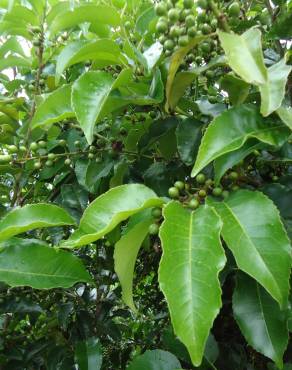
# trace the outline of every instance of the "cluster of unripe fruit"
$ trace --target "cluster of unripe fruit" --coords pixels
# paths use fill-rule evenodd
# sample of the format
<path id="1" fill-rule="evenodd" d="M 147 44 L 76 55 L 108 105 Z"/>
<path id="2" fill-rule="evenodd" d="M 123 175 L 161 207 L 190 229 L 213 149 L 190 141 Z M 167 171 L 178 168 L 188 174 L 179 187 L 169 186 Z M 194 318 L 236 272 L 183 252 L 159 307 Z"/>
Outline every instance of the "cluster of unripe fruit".
<path id="1" fill-rule="evenodd" d="M 217 17 L 214 16 L 212 9 L 212 1 L 208 0 L 183 0 L 183 5 L 177 0 L 164 0 L 157 4 L 155 9 L 156 13 L 159 18 L 156 26 L 156 30 L 159 36 L 159 40 L 164 48 L 166 57 L 170 55 L 179 48 L 188 45 L 191 39 L 200 35 L 208 35 L 215 31 L 218 26 L 218 22 Z M 228 13 L 230 17 L 238 17 L 240 10 L 240 6 L 238 2 L 233 2 L 228 9 Z M 211 51 L 212 46 L 209 41 L 204 41 L 200 46 L 201 51 L 208 53 Z"/>

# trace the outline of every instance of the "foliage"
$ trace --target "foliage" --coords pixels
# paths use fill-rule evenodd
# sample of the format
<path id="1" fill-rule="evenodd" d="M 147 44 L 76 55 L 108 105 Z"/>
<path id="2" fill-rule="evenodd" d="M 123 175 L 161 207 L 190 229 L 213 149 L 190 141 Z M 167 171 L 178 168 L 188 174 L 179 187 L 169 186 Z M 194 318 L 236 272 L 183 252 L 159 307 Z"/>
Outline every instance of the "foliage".
<path id="1" fill-rule="evenodd" d="M 0 369 L 25 369 L 136 370 L 223 369 L 254 370 L 291 368 L 292 299 L 290 290 L 292 218 L 292 173 L 291 160 L 292 98 L 291 1 L 137 0 L 88 1 L 82 0 L 2 0 L 0 4 L 0 329 Z"/>

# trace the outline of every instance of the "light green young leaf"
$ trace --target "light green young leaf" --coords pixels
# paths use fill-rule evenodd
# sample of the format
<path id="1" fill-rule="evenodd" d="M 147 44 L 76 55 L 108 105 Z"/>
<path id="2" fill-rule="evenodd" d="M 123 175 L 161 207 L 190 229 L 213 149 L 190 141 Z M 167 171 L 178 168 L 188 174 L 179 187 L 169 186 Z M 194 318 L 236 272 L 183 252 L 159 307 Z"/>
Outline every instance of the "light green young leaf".
<path id="1" fill-rule="evenodd" d="M 252 279 L 246 275 L 241 273 L 237 275 L 237 282 L 233 297 L 233 309 L 234 315 L 242 333 L 249 344 L 257 351 L 274 361 L 279 368 L 283 368 L 283 356 L 288 344 L 288 340 L 287 317 L 286 312 L 280 310 L 278 305 L 263 288 Z"/>
<path id="2" fill-rule="evenodd" d="M 102 348 L 100 342 L 98 338 L 92 337 L 88 339 L 77 343 L 75 349 L 75 356 L 78 367 L 79 370 L 100 370 L 102 363 Z"/>
<path id="3" fill-rule="evenodd" d="M 268 79 L 268 74 L 264 63 L 261 40 L 261 33 L 259 29 L 255 28 L 251 28 L 241 35 L 239 35 L 218 31 L 219 38 L 228 60 L 230 66 L 242 79 L 249 83 L 256 84 L 265 84 Z"/>
<path id="4" fill-rule="evenodd" d="M 211 162 L 221 156 L 241 148 L 246 141 L 250 138 L 254 138 L 264 143 L 277 146 L 282 144 L 289 137 L 289 130 L 284 124 L 280 124 L 276 121 L 264 121 L 258 111 L 256 106 L 248 105 L 242 105 L 230 109 L 217 116 L 208 127 L 202 140 L 194 167 L 192 171 L 192 177 L 196 176 L 201 170 Z"/>
<path id="5" fill-rule="evenodd" d="M 31 62 L 30 59 L 22 57 L 11 55 L 4 58 L 3 57 L 0 61 L 0 71 L 1 71 L 7 68 L 18 67 L 25 67 L 27 68 L 31 66 Z"/>
<path id="6" fill-rule="evenodd" d="M 210 36 L 199 36 L 192 39 L 187 46 L 179 48 L 176 52 L 174 52 L 171 58 L 168 73 L 166 85 L 166 110 L 167 112 L 170 108 L 170 102 L 172 94 L 173 88 L 174 79 L 177 71 L 184 58 L 188 53 L 188 52 L 205 39 L 209 37 Z"/>
<path id="7" fill-rule="evenodd" d="M 52 204 L 39 203 L 37 204 L 33 204 L 27 205 L 21 208 L 17 208 L 6 214 L 0 221 L 0 242 L 9 238 L 15 235 L 26 232 L 26 231 L 38 228 L 59 226 L 66 225 L 71 225 L 75 224 L 75 223 L 71 216 L 63 209 L 57 206 Z"/>
<path id="8" fill-rule="evenodd" d="M 36 112 L 31 123 L 31 128 L 43 127 L 41 128 L 47 127 L 54 123 L 62 120 L 66 118 L 73 117 L 75 116 L 73 109 L 71 107 L 71 85 L 64 85 L 50 94 L 49 94 L 43 102 L 37 107 Z"/>
<path id="9" fill-rule="evenodd" d="M 225 265 L 226 259 L 220 240 L 220 234 L 222 223 L 219 217 L 212 208 L 207 206 L 201 207 L 196 211 L 190 212 L 177 202 L 169 202 L 164 209 L 164 221 L 160 230 L 160 238 L 162 242 L 163 253 L 159 269 L 159 283 L 168 303 L 171 318 L 175 333 L 182 343 L 187 347 L 193 363 L 196 367 L 201 364 L 208 335 L 221 306 L 221 290 L 218 275 Z"/>
<path id="10" fill-rule="evenodd" d="M 280 305 L 283 309 L 287 304 L 289 291 L 289 279 L 291 267 L 291 249 L 289 241 L 280 218 L 279 212 L 271 200 L 260 192 L 245 190 L 240 190 L 230 195 L 227 199 L 222 202 L 218 202 L 210 198 L 207 199 L 207 203 L 214 208 L 221 218 L 223 223 L 222 235 L 227 245 L 231 250 L 235 258 L 238 267 L 259 282 Z"/>
<path id="11" fill-rule="evenodd" d="M 85 22 L 95 23 L 96 22 L 113 26 L 119 26 L 121 21 L 120 16 L 116 9 L 112 7 L 105 5 L 84 4 L 75 8 L 72 10 L 65 10 L 57 15 L 53 20 L 50 29 L 50 34 L 52 38 L 56 33 L 62 30 L 77 26 L 78 25 Z"/>
<path id="12" fill-rule="evenodd" d="M 149 226 L 153 222 L 151 218 L 147 217 L 147 218 L 136 224 L 128 230 L 116 244 L 114 254 L 115 267 L 115 271 L 118 277 L 121 284 L 122 290 L 122 297 L 125 303 L 134 311 L 137 311 L 133 299 L 133 294 L 132 290 L 134 270 L 135 264 L 139 250 L 143 241 L 148 233 Z"/>
<path id="13" fill-rule="evenodd" d="M 9 285 L 14 287 L 21 286 L 29 286 L 35 289 L 67 288 L 72 286 L 78 282 L 92 283 L 93 282 L 89 274 L 80 260 L 68 252 L 50 247 L 46 243 L 36 240 L 13 238 L 1 244 L 0 249 L 0 281 L 4 282 Z"/>
<path id="14" fill-rule="evenodd" d="M 23 49 L 18 41 L 16 37 L 13 36 L 11 37 L 1 45 L 0 50 L 0 59 L 4 58 L 7 53 L 14 53 L 20 55 L 18 56 L 26 57 L 26 55 L 23 50 Z"/>
<path id="15" fill-rule="evenodd" d="M 111 189 L 94 200 L 87 208 L 82 216 L 78 230 L 74 232 L 70 238 L 62 244 L 62 247 L 72 248 L 88 244 L 101 238 L 112 230 L 121 222 L 133 215 L 144 209 L 161 205 L 164 203 L 162 199 L 158 198 L 152 190 L 141 184 L 126 184 Z"/>
<path id="16" fill-rule="evenodd" d="M 16 24 L 26 25 L 24 26 L 32 25 L 37 26 L 39 22 L 38 18 L 34 12 L 26 7 L 18 5 L 14 5 L 11 10 L 6 13 L 5 14 L 2 19 L 3 21 L 12 22 Z"/>
<path id="17" fill-rule="evenodd" d="M 126 58 L 122 56 L 121 50 L 116 42 L 108 39 L 101 39 L 92 41 L 82 40 L 75 41 L 66 45 L 59 55 L 57 59 L 56 70 L 56 84 L 58 84 L 61 76 L 65 69 L 72 65 L 83 61 L 90 60 L 101 61 L 107 65 L 110 64 L 119 64 L 123 63 L 126 64 Z"/>
<path id="18" fill-rule="evenodd" d="M 241 79 L 237 77 L 234 74 L 230 73 L 223 76 L 223 77 L 220 81 L 220 88 L 227 92 L 228 93 L 228 97 L 230 101 L 233 106 L 239 105 L 243 103 L 247 97 L 249 93 L 250 85 Z"/>
<path id="19" fill-rule="evenodd" d="M 284 97 L 285 93 L 285 88 L 288 76 L 292 70 L 292 66 L 286 65 L 284 58 L 277 63 L 271 66 L 268 70 L 268 75 L 267 82 L 258 86 L 261 94 L 261 113 L 264 117 L 269 115 L 280 107 Z"/>
<path id="20" fill-rule="evenodd" d="M 126 370 L 176 370 L 181 368 L 181 365 L 177 358 L 171 353 L 166 351 L 160 350 L 153 350 L 151 351 L 149 350 L 141 355 L 136 357 L 129 365 Z"/>
<path id="21" fill-rule="evenodd" d="M 292 130 L 292 107 L 288 107 L 282 106 L 281 107 L 277 109 L 277 113 L 282 121 Z"/>

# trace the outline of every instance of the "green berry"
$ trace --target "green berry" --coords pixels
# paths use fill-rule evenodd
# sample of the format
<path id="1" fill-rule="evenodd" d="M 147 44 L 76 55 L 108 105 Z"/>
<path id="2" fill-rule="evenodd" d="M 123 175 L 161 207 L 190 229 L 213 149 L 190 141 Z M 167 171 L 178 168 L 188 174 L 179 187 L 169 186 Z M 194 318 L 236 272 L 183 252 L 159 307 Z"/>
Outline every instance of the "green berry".
<path id="1" fill-rule="evenodd" d="M 191 9 L 193 7 L 194 3 L 194 1 L 192 0 L 183 0 L 183 5 L 185 9 Z"/>
<path id="2" fill-rule="evenodd" d="M 64 160 L 65 165 L 70 165 L 71 164 L 71 160 L 68 158 L 66 158 L 65 162 Z"/>
<path id="3" fill-rule="evenodd" d="M 172 26 L 170 29 L 169 36 L 173 38 L 175 38 L 179 36 L 180 34 L 180 28 L 177 26 Z"/>
<path id="4" fill-rule="evenodd" d="M 234 2 L 232 3 L 231 3 L 228 9 L 228 14 L 232 17 L 237 17 L 240 13 L 240 6 L 238 2 Z"/>
<path id="5" fill-rule="evenodd" d="M 38 144 L 36 142 L 32 142 L 30 145 L 30 150 L 32 151 L 36 151 L 38 148 Z"/>
<path id="6" fill-rule="evenodd" d="M 156 26 L 156 31 L 159 33 L 165 33 L 167 31 L 168 27 L 167 23 L 163 21 L 159 21 Z"/>
<path id="7" fill-rule="evenodd" d="M 34 161 L 34 168 L 36 169 L 40 169 L 41 167 L 41 162 L 40 161 L 36 161 L 35 163 Z"/>
<path id="8" fill-rule="evenodd" d="M 187 33 L 190 38 L 192 38 L 196 36 L 197 32 L 197 31 L 196 27 L 192 27 L 188 29 Z"/>
<path id="9" fill-rule="evenodd" d="M 200 28 L 203 34 L 209 34 L 213 31 L 212 30 L 209 24 L 205 23 L 200 27 Z"/>
<path id="10" fill-rule="evenodd" d="M 198 195 L 203 198 L 204 197 L 208 196 L 207 195 L 206 191 L 204 189 L 200 189 L 202 190 L 199 190 Z"/>
<path id="11" fill-rule="evenodd" d="M 230 171 L 229 178 L 232 180 L 237 180 L 238 178 L 238 173 L 234 171 L 232 171 L 231 173 Z"/>
<path id="12" fill-rule="evenodd" d="M 46 142 L 42 140 L 43 141 L 39 141 L 38 144 L 38 146 L 41 148 L 46 148 L 47 144 Z"/>
<path id="13" fill-rule="evenodd" d="M 156 5 L 155 10 L 157 16 L 162 16 L 166 14 L 167 12 L 167 8 L 165 3 L 161 2 L 160 3 Z"/>
<path id="14" fill-rule="evenodd" d="M 60 141 L 59 139 L 59 144 L 60 146 L 65 147 L 66 145 L 66 140 L 62 139 Z"/>
<path id="15" fill-rule="evenodd" d="M 208 53 L 211 51 L 211 46 L 208 42 L 204 42 L 200 45 L 200 49 L 203 51 L 201 52 Z"/>
<path id="16" fill-rule="evenodd" d="M 88 155 L 88 159 L 93 159 L 94 158 L 94 154 L 93 153 L 89 153 Z"/>
<path id="17" fill-rule="evenodd" d="M 220 196 L 222 193 L 222 189 L 219 187 L 215 187 L 212 192 L 213 195 L 216 196 Z"/>
<path id="18" fill-rule="evenodd" d="M 151 212 L 152 216 L 152 217 L 156 218 L 160 218 L 162 216 L 162 212 L 160 208 L 156 207 L 154 208 L 153 208 Z"/>
<path id="19" fill-rule="evenodd" d="M 55 159 L 56 155 L 53 153 L 49 153 L 48 155 L 48 159 L 53 160 Z"/>
<path id="20" fill-rule="evenodd" d="M 18 149 L 16 145 L 9 145 L 7 149 L 8 149 L 9 153 L 17 153 L 18 151 Z"/>
<path id="21" fill-rule="evenodd" d="M 179 196 L 179 190 L 175 187 L 171 187 L 168 189 L 168 193 L 171 198 L 178 198 Z"/>
<path id="22" fill-rule="evenodd" d="M 190 200 L 188 204 L 188 205 L 191 209 L 195 209 L 199 207 L 200 203 L 199 202 L 196 198 L 194 198 Z"/>
<path id="23" fill-rule="evenodd" d="M 180 14 L 178 9 L 174 8 L 168 11 L 168 20 L 169 18 L 170 22 L 175 23 L 177 20 L 178 22 L 179 16 Z"/>
<path id="24" fill-rule="evenodd" d="M 89 151 L 92 153 L 96 152 L 96 147 L 92 145 L 89 147 Z"/>
<path id="25" fill-rule="evenodd" d="M 176 181 L 174 185 L 174 187 L 178 189 L 178 190 L 182 190 L 186 187 L 185 186 L 184 182 L 180 181 Z"/>
<path id="26" fill-rule="evenodd" d="M 23 153 L 27 151 L 27 148 L 24 146 L 22 144 L 19 148 L 19 151 Z"/>
<path id="27" fill-rule="evenodd" d="M 33 84 L 29 84 L 28 87 L 29 92 L 30 91 L 34 91 L 35 90 L 35 86 Z"/>
<path id="28" fill-rule="evenodd" d="M 53 161 L 51 160 L 47 160 L 45 163 L 46 166 L 48 167 L 52 167 L 53 165 Z"/>
<path id="29" fill-rule="evenodd" d="M 167 39 L 165 43 L 164 42 L 164 46 L 165 50 L 169 50 L 169 51 L 173 50 L 174 46 L 174 42 L 170 39 Z"/>
<path id="30" fill-rule="evenodd" d="M 222 196 L 224 199 L 228 197 L 229 195 L 229 191 L 225 190 L 222 192 Z"/>
<path id="31" fill-rule="evenodd" d="M 208 187 L 213 185 L 213 180 L 212 179 L 208 179 L 205 181 L 205 185 L 208 186 Z"/>
<path id="32" fill-rule="evenodd" d="M 277 181 L 279 180 L 279 177 L 275 175 L 273 177 L 272 175 L 272 180 L 276 182 Z"/>
<path id="33" fill-rule="evenodd" d="M 214 78 L 215 72 L 213 70 L 209 70 L 207 71 L 206 72 L 206 77 L 210 79 Z"/>
<path id="34" fill-rule="evenodd" d="M 196 177 L 196 179 L 197 183 L 202 184 L 204 184 L 206 180 L 206 178 L 204 174 L 198 174 Z"/>
<path id="35" fill-rule="evenodd" d="M 198 6 L 203 9 L 207 9 L 208 5 L 207 0 L 198 0 L 197 3 Z"/>
<path id="36" fill-rule="evenodd" d="M 189 28 L 195 25 L 196 22 L 195 17 L 194 15 L 188 15 L 185 20 L 186 26 Z"/>
<path id="37" fill-rule="evenodd" d="M 186 47 L 184 46 L 188 45 L 189 41 L 189 39 L 187 35 L 183 35 L 185 36 L 180 36 L 178 40 L 178 45 L 182 47 Z"/>
<path id="38" fill-rule="evenodd" d="M 212 104 L 218 103 L 217 102 L 217 97 L 215 96 L 209 95 L 208 97 L 208 101 Z"/>
<path id="39" fill-rule="evenodd" d="M 10 155 L 0 155 L 0 164 L 3 164 L 8 163 L 12 160 L 12 156 Z"/>
<path id="40" fill-rule="evenodd" d="M 74 146 L 79 147 L 81 143 L 79 142 L 81 141 L 77 140 L 74 142 Z"/>
<path id="41" fill-rule="evenodd" d="M 234 186 L 233 185 L 231 189 L 234 191 L 237 191 L 239 188 L 239 186 L 235 185 Z"/>
<path id="42" fill-rule="evenodd" d="M 33 46 L 38 47 L 42 44 L 40 42 L 39 40 L 33 40 Z"/>
<path id="43" fill-rule="evenodd" d="M 216 18 L 212 19 L 212 20 L 210 24 L 212 29 L 212 30 L 216 30 L 217 26 L 218 26 L 218 22 Z"/>
<path id="44" fill-rule="evenodd" d="M 149 227 L 148 231 L 150 235 L 157 235 L 159 231 L 159 226 L 156 224 L 151 224 Z"/>
<path id="45" fill-rule="evenodd" d="M 126 21 L 124 27 L 126 28 L 124 29 L 130 30 L 131 28 L 131 22 L 130 21 Z"/>

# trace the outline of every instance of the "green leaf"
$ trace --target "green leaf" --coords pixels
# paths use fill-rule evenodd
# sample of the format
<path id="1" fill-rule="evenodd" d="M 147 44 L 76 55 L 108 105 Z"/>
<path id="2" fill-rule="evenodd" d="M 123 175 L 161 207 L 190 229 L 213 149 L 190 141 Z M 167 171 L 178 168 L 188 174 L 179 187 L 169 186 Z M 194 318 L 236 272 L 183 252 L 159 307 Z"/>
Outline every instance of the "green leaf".
<path id="1" fill-rule="evenodd" d="M 256 350 L 274 361 L 279 368 L 283 368 L 283 355 L 288 344 L 288 340 L 287 317 L 286 313 L 280 310 L 278 305 L 263 288 L 252 279 L 242 273 L 237 276 L 237 281 L 236 288 L 233 295 L 233 310 L 235 318 L 240 328 L 242 333 L 249 344 Z"/>
<path id="2" fill-rule="evenodd" d="M 74 64 L 84 61 L 91 60 L 98 61 L 102 61 L 104 66 L 115 64 L 119 64 L 123 63 L 126 64 L 126 58 L 122 56 L 121 50 L 116 42 L 108 39 L 102 39 L 93 41 L 81 40 L 75 41 L 66 45 L 59 55 L 57 59 L 56 70 L 56 84 L 58 84 L 61 76 L 65 69 Z"/>
<path id="3" fill-rule="evenodd" d="M 122 289 L 122 297 L 125 303 L 134 311 L 136 311 L 135 305 L 133 301 L 133 294 L 132 290 L 134 270 L 135 264 L 139 250 L 145 238 L 148 233 L 149 226 L 153 221 L 149 217 L 136 224 L 131 228 L 127 230 L 120 240 L 116 243 L 115 248 L 114 255 L 115 267 L 115 271 L 119 279 Z"/>
<path id="4" fill-rule="evenodd" d="M 259 282 L 283 308 L 287 305 L 289 289 L 289 279 L 291 267 L 291 250 L 289 240 L 280 219 L 279 212 L 271 200 L 260 192 L 245 190 L 241 190 L 231 194 L 224 202 L 218 202 L 208 198 L 207 203 L 215 208 L 217 213 L 221 216 L 223 223 L 222 235 L 227 245 L 231 250 L 235 258 L 238 267 Z"/>
<path id="5" fill-rule="evenodd" d="M 112 7 L 104 5 L 85 4 L 78 7 L 75 7 L 74 10 L 65 10 L 57 15 L 52 22 L 50 29 L 50 36 L 53 37 L 57 33 L 62 30 L 74 27 L 82 23 L 87 22 L 94 23 L 96 22 L 113 26 L 119 26 L 121 21 L 120 16 L 116 9 Z"/>
<path id="6" fill-rule="evenodd" d="M 147 9 L 138 17 L 135 28 L 136 28 L 136 31 L 142 35 L 143 35 L 149 31 L 149 24 L 154 20 L 159 18 L 156 15 L 155 10 L 153 6 L 151 6 Z"/>
<path id="7" fill-rule="evenodd" d="M 1 59 L 4 58 L 7 53 L 15 53 L 19 55 L 19 56 L 26 57 L 26 55 L 23 50 L 21 46 L 16 37 L 11 37 L 1 45 L 0 50 L 0 57 Z"/>
<path id="8" fill-rule="evenodd" d="M 60 121 L 66 118 L 74 117 L 74 112 L 71 106 L 71 85 L 64 85 L 47 96 L 43 102 L 37 107 L 36 112 L 31 123 L 31 126 L 33 129 L 38 127 L 47 128 L 52 124 Z"/>
<path id="9" fill-rule="evenodd" d="M 276 120 L 264 121 L 259 113 L 256 106 L 248 105 L 242 105 L 230 109 L 215 118 L 208 127 L 202 140 L 194 167 L 192 173 L 193 177 L 212 161 L 225 154 L 236 150 L 242 147 L 245 142 L 250 138 L 255 138 L 266 144 L 278 146 L 282 144 L 288 137 L 289 133 L 289 129 L 284 125 L 279 124 Z"/>
<path id="10" fill-rule="evenodd" d="M 152 190 L 141 184 L 126 184 L 111 189 L 97 198 L 88 206 L 83 215 L 80 222 L 79 229 L 72 234 L 72 236 L 61 246 L 72 248 L 88 244 L 99 239 L 111 231 L 120 223 L 141 210 L 152 207 L 163 205 L 163 200 L 157 197 L 155 193 Z"/>
<path id="11" fill-rule="evenodd" d="M 104 108 L 110 93 L 114 88 L 118 88 L 121 81 L 123 82 L 125 73 L 124 75 L 123 70 L 115 81 L 109 73 L 102 71 L 90 71 L 83 74 L 79 79 L 74 82 L 72 89 L 72 104 L 78 120 L 87 140 L 90 145 L 93 140 L 94 127 L 96 122 L 101 114 L 103 109 Z"/>
<path id="12" fill-rule="evenodd" d="M 31 61 L 27 58 L 20 57 L 11 55 L 4 58 L 3 57 L 0 61 L 0 71 L 11 67 L 25 67 L 27 68 L 31 66 Z"/>
<path id="13" fill-rule="evenodd" d="M 201 364 L 209 332 L 221 306 L 221 290 L 218 275 L 225 265 L 226 259 L 220 240 L 220 234 L 222 223 L 215 211 L 208 206 L 200 207 L 196 212 L 190 212 L 177 202 L 169 202 L 164 209 L 164 221 L 160 230 L 160 238 L 162 242 L 163 253 L 159 269 L 159 283 L 168 303 L 171 318 L 175 333 L 188 350 L 194 365 L 198 366 Z"/>
<path id="14" fill-rule="evenodd" d="M 200 143 L 202 135 L 202 123 L 193 118 L 188 118 L 180 121 L 176 129 L 177 148 L 181 159 L 185 164 L 190 165 L 194 162 Z"/>
<path id="15" fill-rule="evenodd" d="M 79 259 L 68 252 L 50 247 L 45 243 L 37 240 L 21 239 L 14 238 L 2 244 L 0 251 L 0 280 L 11 286 L 29 286 L 35 289 L 48 289 L 60 287 L 65 288 L 71 287 L 78 282 L 92 283 L 92 279 Z"/>
<path id="16" fill-rule="evenodd" d="M 275 204 L 279 210 L 281 215 L 284 219 L 291 219 L 292 221 L 292 209 L 291 205 L 292 193 L 292 189 L 278 183 L 267 183 L 261 190 L 271 199 L 272 199 Z"/>
<path id="17" fill-rule="evenodd" d="M 147 67 L 149 72 L 151 71 L 158 61 L 162 55 L 163 49 L 162 45 L 158 42 L 156 42 L 150 46 L 143 54 L 146 63 L 145 63 Z"/>
<path id="18" fill-rule="evenodd" d="M 142 355 L 136 357 L 127 368 L 127 370 L 176 370 L 181 368 L 181 364 L 175 356 L 169 352 L 161 350 L 153 350 L 151 351 L 147 351 Z"/>
<path id="19" fill-rule="evenodd" d="M 226 171 L 234 166 L 250 154 L 255 150 L 261 149 L 266 145 L 260 142 L 255 139 L 250 139 L 244 143 L 242 147 L 233 152 L 227 153 L 221 156 L 214 161 L 214 165 L 215 175 L 214 179 L 217 186 L 222 178 Z"/>
<path id="20" fill-rule="evenodd" d="M 59 226 L 66 225 L 73 225 L 75 222 L 67 212 L 63 209 L 57 206 L 52 204 L 39 203 L 37 204 L 33 204 L 27 205 L 21 208 L 17 208 L 5 215 L 0 221 L 0 241 L 7 239 L 15 235 L 26 232 L 26 231 L 38 228 Z"/>
<path id="21" fill-rule="evenodd" d="M 102 350 L 100 342 L 98 338 L 93 337 L 83 341 L 77 343 L 75 349 L 75 356 L 78 366 L 78 370 L 100 370 L 102 363 Z"/>
<path id="22" fill-rule="evenodd" d="M 220 88 L 227 92 L 228 94 L 229 99 L 232 105 L 236 106 L 242 104 L 248 96 L 250 85 L 244 81 L 234 75 L 230 73 L 230 74 L 225 75 L 220 81 Z"/>
<path id="23" fill-rule="evenodd" d="M 273 65 L 268 69 L 268 73 L 267 82 L 258 86 L 261 94 L 261 112 L 263 116 L 267 116 L 276 110 L 280 107 L 285 94 L 285 88 L 288 76 L 292 70 L 292 66 L 286 65 L 284 58 L 277 63 Z"/>
<path id="24" fill-rule="evenodd" d="M 170 101 L 172 96 L 174 79 L 177 71 L 184 58 L 188 53 L 188 52 L 205 39 L 209 37 L 210 36 L 199 36 L 192 39 L 187 46 L 179 48 L 176 52 L 174 52 L 171 58 L 168 73 L 166 85 L 166 105 L 165 107 L 167 112 L 170 108 Z"/>
<path id="25" fill-rule="evenodd" d="M 287 10 L 284 6 L 280 14 L 272 24 L 272 26 L 269 33 L 268 32 L 268 36 L 274 39 L 290 40 L 292 36 L 292 16 L 291 9 Z"/>
<path id="26" fill-rule="evenodd" d="M 288 107 L 282 106 L 281 107 L 277 109 L 277 113 L 283 122 L 292 130 L 292 107 Z"/>
<path id="27" fill-rule="evenodd" d="M 16 24 L 22 24 L 26 26 L 30 24 L 36 26 L 39 22 L 38 18 L 34 12 L 26 7 L 17 5 L 16 5 L 11 9 L 3 16 L 2 20 L 5 21 L 12 22 Z"/>
<path id="28" fill-rule="evenodd" d="M 268 74 L 264 63 L 261 40 L 261 33 L 259 29 L 255 28 L 251 28 L 241 35 L 226 33 L 222 31 L 218 31 L 219 38 L 228 60 L 230 66 L 242 79 L 248 83 L 257 84 L 265 84 L 268 79 Z"/>

